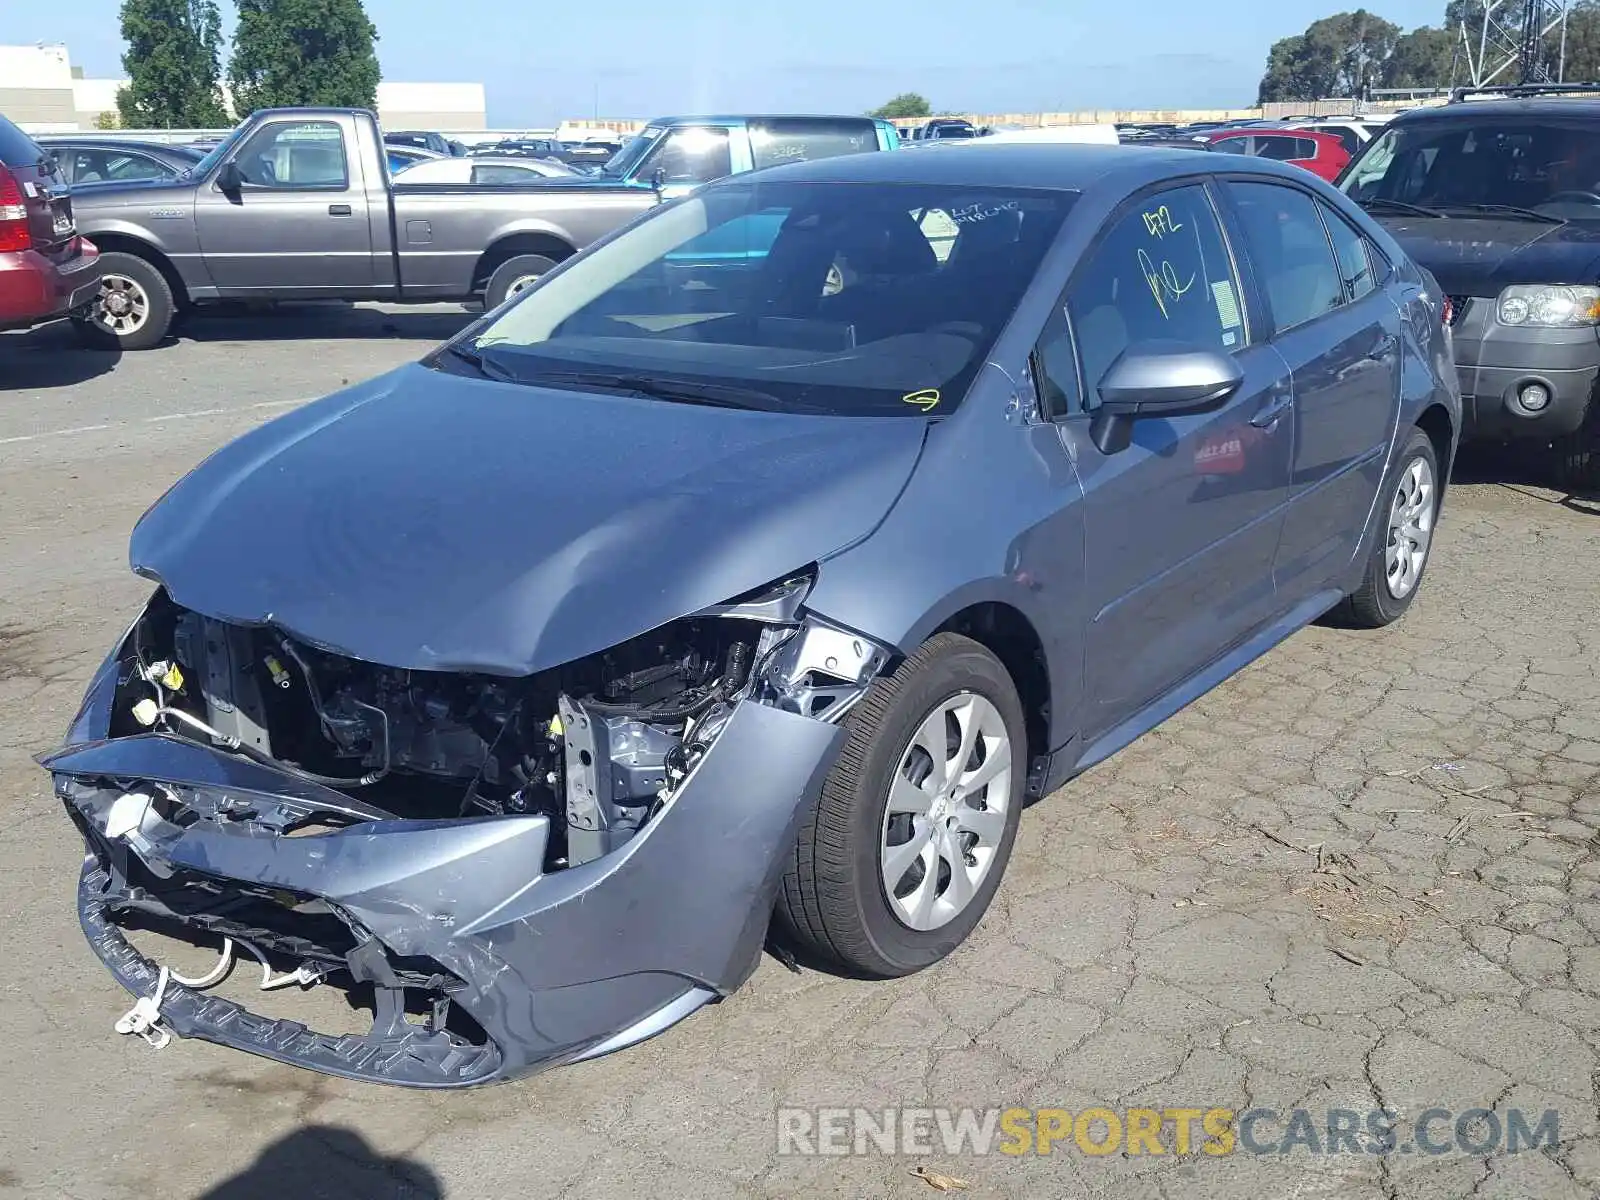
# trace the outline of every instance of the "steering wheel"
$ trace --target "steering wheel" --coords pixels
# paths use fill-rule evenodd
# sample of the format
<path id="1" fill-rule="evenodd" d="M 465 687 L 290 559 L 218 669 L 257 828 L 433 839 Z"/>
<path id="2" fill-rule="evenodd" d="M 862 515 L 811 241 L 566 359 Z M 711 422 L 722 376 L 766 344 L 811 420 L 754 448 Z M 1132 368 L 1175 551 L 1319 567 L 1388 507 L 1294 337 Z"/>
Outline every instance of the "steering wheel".
<path id="1" fill-rule="evenodd" d="M 1541 202 L 1541 207 L 1554 203 L 1569 201 L 1576 201 L 1600 206 L 1600 193 L 1582 190 L 1571 190 L 1555 193 Z"/>

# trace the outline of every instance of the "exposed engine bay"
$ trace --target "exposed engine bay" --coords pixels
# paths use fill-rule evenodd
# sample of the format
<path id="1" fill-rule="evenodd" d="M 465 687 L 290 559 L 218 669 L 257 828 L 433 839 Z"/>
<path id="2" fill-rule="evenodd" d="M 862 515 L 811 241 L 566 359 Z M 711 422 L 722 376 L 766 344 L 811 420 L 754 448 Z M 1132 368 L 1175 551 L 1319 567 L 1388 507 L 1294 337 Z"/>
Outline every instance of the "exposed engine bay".
<path id="1" fill-rule="evenodd" d="M 887 658 L 883 648 L 840 630 L 798 619 L 808 580 L 797 577 L 583 659 L 524 679 L 396 669 L 331 653 L 267 628 L 231 625 L 178 607 L 159 592 L 132 633 L 133 656 L 112 717 L 112 737 L 155 730 L 189 737 L 349 794 L 395 818 L 418 819 L 506 815 L 546 815 L 553 829 L 542 870 L 546 873 L 592 861 L 620 848 L 655 816 L 693 770 L 740 702 L 751 698 L 820 720 L 839 721 Z"/>

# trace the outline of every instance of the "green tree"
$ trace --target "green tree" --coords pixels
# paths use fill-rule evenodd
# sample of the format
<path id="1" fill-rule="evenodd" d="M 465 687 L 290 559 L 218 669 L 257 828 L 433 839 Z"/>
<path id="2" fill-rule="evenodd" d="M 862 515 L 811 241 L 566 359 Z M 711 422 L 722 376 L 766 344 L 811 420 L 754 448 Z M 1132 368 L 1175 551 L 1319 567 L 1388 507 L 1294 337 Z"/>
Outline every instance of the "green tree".
<path id="1" fill-rule="evenodd" d="M 239 19 L 227 75 L 237 109 L 242 115 L 266 107 L 317 105 L 375 108 L 380 71 L 374 47 L 378 35 L 360 0 L 238 0 Z"/>
<path id="2" fill-rule="evenodd" d="M 121 125 L 119 114 L 116 110 L 106 110 L 95 114 L 94 127 L 98 130 L 117 130 Z"/>
<path id="3" fill-rule="evenodd" d="M 1570 81 L 1592 81 L 1600 79 L 1600 0 L 1580 0 L 1569 10 L 1568 17 L 1564 79 Z"/>
<path id="4" fill-rule="evenodd" d="M 895 119 L 927 117 L 931 115 L 931 107 L 928 101 L 918 93 L 908 92 L 896 96 L 886 103 L 868 114 L 874 118 Z"/>
<path id="5" fill-rule="evenodd" d="M 130 81 L 116 96 L 121 125 L 134 128 L 215 128 L 229 123 L 219 84 L 221 37 L 220 15 L 215 0 L 124 0 L 121 11 L 121 32 L 127 47 L 121 61 Z"/>
<path id="6" fill-rule="evenodd" d="M 1398 26 L 1360 8 L 1313 22 L 1303 34 L 1280 40 L 1271 47 L 1267 68 L 1259 86 L 1259 102 L 1302 101 L 1359 95 L 1363 89 L 1376 83 L 1401 34 Z"/>
<path id="7" fill-rule="evenodd" d="M 1444 88 L 1465 80 L 1464 64 L 1460 62 L 1460 33 L 1451 29 L 1423 26 L 1398 38 L 1391 54 L 1383 65 L 1380 78 L 1383 86 L 1398 88 Z"/>

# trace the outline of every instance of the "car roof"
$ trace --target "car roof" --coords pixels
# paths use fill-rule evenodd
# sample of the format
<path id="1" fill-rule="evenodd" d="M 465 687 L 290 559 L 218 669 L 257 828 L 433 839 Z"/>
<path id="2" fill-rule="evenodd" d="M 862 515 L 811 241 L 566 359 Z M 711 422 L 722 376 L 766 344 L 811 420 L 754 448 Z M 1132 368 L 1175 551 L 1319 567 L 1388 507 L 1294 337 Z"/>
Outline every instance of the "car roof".
<path id="1" fill-rule="evenodd" d="M 1410 125 L 1419 123 L 1490 119 L 1540 119 L 1563 118 L 1585 120 L 1600 120 L 1600 98 L 1575 97 L 1557 98 L 1553 97 L 1531 98 L 1489 97 L 1481 99 L 1466 100 L 1439 106 L 1413 109 L 1397 115 L 1390 124 Z"/>
<path id="2" fill-rule="evenodd" d="M 967 187 L 1033 188 L 1086 193 L 1101 182 L 1127 190 L 1167 178 L 1225 169 L 1229 174 L 1254 173 L 1300 180 L 1304 169 L 1259 158 L 1229 156 L 1225 168 L 1186 149 L 1144 146 L 1138 143 L 1116 144 L 996 142 L 975 138 L 913 153 L 865 153 L 836 156 L 768 168 L 754 174 L 762 180 L 809 182 L 928 184 Z"/>
<path id="3" fill-rule="evenodd" d="M 856 115 L 805 113 L 747 113 L 740 114 L 686 115 L 661 117 L 646 121 L 647 126 L 656 127 L 692 124 L 725 125 L 736 125 L 753 121 L 805 120 L 847 121 L 873 125 L 878 119 Z"/>
<path id="4" fill-rule="evenodd" d="M 34 138 L 41 146 L 60 145 L 72 145 L 85 147 L 114 149 L 121 148 L 166 151 L 185 155 L 193 153 L 193 147 L 175 143 L 125 138 L 105 138 L 67 134 L 39 135 Z"/>

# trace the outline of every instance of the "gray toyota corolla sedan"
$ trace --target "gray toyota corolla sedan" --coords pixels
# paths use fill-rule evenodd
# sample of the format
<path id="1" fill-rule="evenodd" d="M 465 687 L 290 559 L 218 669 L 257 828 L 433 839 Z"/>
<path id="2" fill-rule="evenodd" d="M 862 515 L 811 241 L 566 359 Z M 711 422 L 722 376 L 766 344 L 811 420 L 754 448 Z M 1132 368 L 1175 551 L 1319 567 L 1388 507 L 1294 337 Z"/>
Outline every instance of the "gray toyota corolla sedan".
<path id="1" fill-rule="evenodd" d="M 87 845 L 77 903 L 90 944 L 137 1002 L 118 1027 L 160 1043 L 175 1032 L 350 1078 L 426 1087 L 474 1085 L 609 1052 L 645 1038 L 742 985 L 770 940 L 850 972 L 885 978 L 928 968 L 968 937 L 999 887 L 1025 805 L 1129 743 L 1299 628 L 1335 609 L 1358 627 L 1395 621 L 1421 586 L 1461 418 L 1439 291 L 1361 211 L 1309 174 L 1269 162 L 1156 149 L 972 144 L 937 153 L 845 156 L 738 177 L 657 209 L 551 273 L 423 360 L 298 409 L 227 445 L 163 495 L 133 531 L 130 563 L 156 590 L 94 679 L 62 747 L 41 759 Z M 371 1031 L 346 1036 L 263 1015 L 212 988 L 232 963 L 261 961 L 264 986 L 325 984 L 372 1009 Z M 196 944 L 218 950 L 215 969 L 184 977 Z"/>

